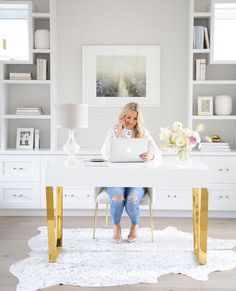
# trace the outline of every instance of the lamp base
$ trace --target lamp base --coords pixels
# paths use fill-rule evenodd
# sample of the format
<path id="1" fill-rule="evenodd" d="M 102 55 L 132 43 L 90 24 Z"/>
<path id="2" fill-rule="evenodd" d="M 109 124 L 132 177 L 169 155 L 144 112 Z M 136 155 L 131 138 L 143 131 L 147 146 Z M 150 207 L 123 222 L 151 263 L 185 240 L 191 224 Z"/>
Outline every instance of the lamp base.
<path id="1" fill-rule="evenodd" d="M 78 167 L 79 163 L 79 162 L 75 155 L 68 155 L 67 159 L 65 160 L 64 164 L 66 168 L 74 168 Z"/>
<path id="2" fill-rule="evenodd" d="M 63 149 L 68 155 L 68 156 L 64 163 L 65 167 L 70 168 L 74 168 L 78 166 L 79 165 L 79 161 L 77 159 L 75 155 L 79 152 L 80 147 L 75 141 L 74 134 L 74 130 L 69 129 L 68 131 L 69 135 L 68 140 L 64 146 L 63 145 Z"/>

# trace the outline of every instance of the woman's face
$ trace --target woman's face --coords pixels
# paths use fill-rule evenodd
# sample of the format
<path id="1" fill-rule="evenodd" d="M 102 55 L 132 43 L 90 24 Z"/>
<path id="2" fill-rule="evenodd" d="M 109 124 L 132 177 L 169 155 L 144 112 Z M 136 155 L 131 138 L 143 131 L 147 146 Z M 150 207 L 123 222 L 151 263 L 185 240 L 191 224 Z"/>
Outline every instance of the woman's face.
<path id="1" fill-rule="evenodd" d="M 138 115 L 136 111 L 130 111 L 125 115 L 124 120 L 125 118 L 125 127 L 129 129 L 133 129 L 136 125 L 138 120 Z"/>

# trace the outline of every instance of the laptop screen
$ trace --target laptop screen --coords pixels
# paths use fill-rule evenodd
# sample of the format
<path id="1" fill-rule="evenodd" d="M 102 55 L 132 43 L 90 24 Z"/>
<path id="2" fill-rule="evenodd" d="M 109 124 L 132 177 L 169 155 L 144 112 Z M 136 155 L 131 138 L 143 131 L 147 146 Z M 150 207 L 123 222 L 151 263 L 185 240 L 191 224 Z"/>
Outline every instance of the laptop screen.
<path id="1" fill-rule="evenodd" d="M 143 162 L 139 156 L 143 153 L 146 153 L 148 149 L 148 140 L 144 138 L 122 138 L 120 139 L 112 139 L 111 148 L 111 162 Z"/>

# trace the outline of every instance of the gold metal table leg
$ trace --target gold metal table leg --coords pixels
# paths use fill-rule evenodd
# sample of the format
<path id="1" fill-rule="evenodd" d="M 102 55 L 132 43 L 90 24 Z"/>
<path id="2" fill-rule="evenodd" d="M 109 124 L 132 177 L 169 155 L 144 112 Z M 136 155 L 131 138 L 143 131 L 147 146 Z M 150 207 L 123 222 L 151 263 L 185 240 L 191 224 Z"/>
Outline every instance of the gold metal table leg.
<path id="1" fill-rule="evenodd" d="M 61 187 L 57 187 L 57 192 L 56 213 L 56 223 L 55 225 L 54 207 L 53 188 L 52 186 L 48 186 L 47 188 L 46 186 L 46 196 L 47 214 L 48 236 L 48 243 L 49 259 L 49 263 L 56 262 L 57 258 L 60 253 L 62 246 L 62 240 L 63 218 L 63 188 Z"/>
<path id="2" fill-rule="evenodd" d="M 194 250 L 200 264 L 206 264 L 207 262 L 207 240 L 208 218 L 208 190 L 205 188 L 193 188 L 193 230 L 194 246 Z"/>
<path id="3" fill-rule="evenodd" d="M 201 191 L 201 199 L 200 218 L 200 243 L 199 262 L 201 264 L 206 264 L 207 262 L 207 243 L 208 223 L 208 189 L 204 188 L 202 188 Z"/>

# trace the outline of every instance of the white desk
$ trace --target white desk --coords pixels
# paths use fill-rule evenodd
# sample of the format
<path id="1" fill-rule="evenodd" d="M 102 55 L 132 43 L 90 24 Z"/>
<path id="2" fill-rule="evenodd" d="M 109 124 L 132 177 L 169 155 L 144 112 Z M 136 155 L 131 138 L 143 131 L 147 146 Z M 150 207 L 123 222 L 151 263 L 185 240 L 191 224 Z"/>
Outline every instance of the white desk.
<path id="1" fill-rule="evenodd" d="M 112 186 L 155 187 L 156 191 L 156 198 L 158 201 L 158 189 L 184 189 L 188 188 L 192 189 L 193 197 L 193 224 L 194 250 L 198 258 L 199 264 L 206 264 L 207 260 L 207 236 L 208 214 L 208 194 L 209 178 L 208 169 L 201 161 L 195 160 L 189 160 L 183 166 L 173 161 L 167 161 L 160 165 L 153 163 L 155 162 L 129 164 L 125 163 L 115 164 L 111 164 L 106 167 L 88 167 L 81 166 L 77 168 L 67 169 L 65 167 L 52 165 L 46 168 L 46 184 L 47 206 L 49 260 L 49 262 L 55 262 L 59 254 L 62 246 L 63 210 L 63 186 L 76 186 L 105 187 Z M 56 215 L 56 224 L 55 226 L 54 212 L 53 187 L 56 187 L 57 192 Z"/>

